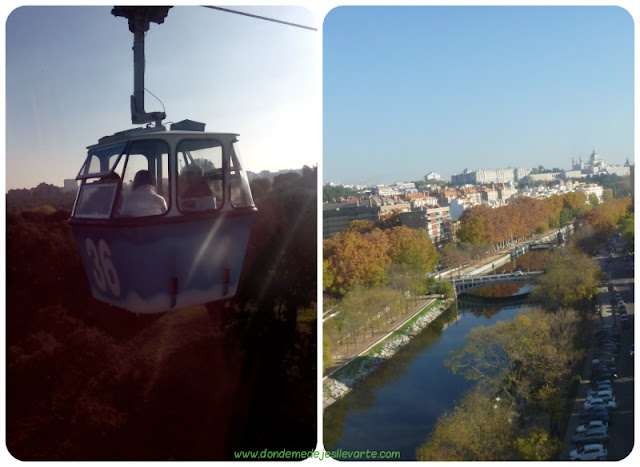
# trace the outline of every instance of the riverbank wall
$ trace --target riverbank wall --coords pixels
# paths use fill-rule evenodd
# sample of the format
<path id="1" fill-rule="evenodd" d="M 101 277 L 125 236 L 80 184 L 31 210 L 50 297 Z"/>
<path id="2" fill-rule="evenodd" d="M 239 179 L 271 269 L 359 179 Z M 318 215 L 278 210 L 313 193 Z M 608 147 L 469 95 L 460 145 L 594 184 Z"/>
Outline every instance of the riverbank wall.
<path id="1" fill-rule="evenodd" d="M 323 385 L 323 408 L 327 407 L 346 395 L 360 382 L 370 375 L 383 363 L 389 360 L 403 347 L 407 344 L 454 303 L 453 299 L 436 300 L 436 301 L 426 306 L 389 333 L 345 364 L 324 378 Z"/>

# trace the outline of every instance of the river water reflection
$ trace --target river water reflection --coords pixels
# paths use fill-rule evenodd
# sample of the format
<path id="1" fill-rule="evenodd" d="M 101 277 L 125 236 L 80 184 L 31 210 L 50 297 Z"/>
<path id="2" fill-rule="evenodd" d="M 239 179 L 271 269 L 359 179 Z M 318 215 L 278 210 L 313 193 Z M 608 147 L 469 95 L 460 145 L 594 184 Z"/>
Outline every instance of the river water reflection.
<path id="1" fill-rule="evenodd" d="M 439 416 L 454 407 L 456 401 L 471 385 L 462 376 L 451 373 L 444 364 L 450 352 L 462 346 L 469 331 L 476 327 L 493 325 L 498 321 L 509 321 L 529 306 L 525 304 L 488 308 L 482 311 L 476 305 L 466 305 L 461 302 L 459 311 L 452 307 L 369 377 L 344 398 L 326 408 L 324 412 L 324 442 L 326 451 L 340 449 L 352 451 L 399 451 L 403 460 L 415 460 L 416 450 L 433 428 Z"/>

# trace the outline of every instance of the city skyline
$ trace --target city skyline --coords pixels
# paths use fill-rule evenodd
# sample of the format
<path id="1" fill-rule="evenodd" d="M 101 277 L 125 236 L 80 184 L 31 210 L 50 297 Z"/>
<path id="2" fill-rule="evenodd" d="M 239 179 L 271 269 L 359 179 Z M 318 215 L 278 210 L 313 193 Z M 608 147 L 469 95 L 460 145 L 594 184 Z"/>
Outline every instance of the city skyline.
<path id="1" fill-rule="evenodd" d="M 318 165 L 321 159 L 320 40 L 318 32 L 196 6 L 174 6 L 162 24 L 152 23 L 146 35 L 145 106 L 147 111 L 167 110 L 166 124 L 188 119 L 204 122 L 206 131 L 238 133 L 245 169 L 255 172 L 265 170 L 298 169 L 305 165 Z M 133 92 L 133 35 L 129 31 L 126 18 L 113 17 L 110 6 L 22 6 L 6 13 L 6 189 L 31 188 L 42 182 L 61 186 L 64 179 L 74 179 L 86 155 L 86 147 L 95 144 L 100 137 L 138 126 L 131 123 L 129 97 Z M 318 28 L 317 20 L 309 10 L 301 7 L 252 7 L 233 7 L 239 11 Z"/>
<path id="2" fill-rule="evenodd" d="M 631 15 L 621 7 L 466 6 L 356 7 L 335 8 L 325 17 L 323 39 L 324 183 L 375 184 L 403 180 L 417 180 L 433 170 L 445 179 L 466 169 L 517 167 L 571 168 L 571 158 L 588 157 L 593 147 L 608 164 L 619 165 L 634 159 L 633 22 Z"/>
<path id="3" fill-rule="evenodd" d="M 440 181 L 451 181 L 451 176 L 445 177 L 442 173 L 435 169 L 427 170 L 424 174 L 411 178 L 399 179 L 391 181 L 385 181 L 378 183 L 369 183 L 365 182 L 351 183 L 344 183 L 334 180 L 325 180 L 324 184 L 344 185 L 353 186 L 359 185 L 364 186 L 387 185 L 392 185 L 396 183 L 408 182 L 425 181 L 424 178 L 427 174 L 433 172 L 441 176 L 441 178 L 427 181 L 427 182 Z M 568 165 L 560 164 L 549 167 L 543 166 L 540 164 L 525 165 L 505 167 L 465 167 L 455 171 L 450 175 L 457 175 L 461 174 L 466 170 L 472 171 L 483 170 L 507 169 L 511 168 L 515 169 L 521 167 L 529 169 L 537 169 L 541 166 L 546 170 L 550 170 L 554 168 L 560 169 L 560 171 L 569 171 L 573 168 L 570 160 Z M 575 158 L 577 162 L 581 156 L 584 163 L 589 160 L 590 154 L 587 155 L 579 155 Z M 622 166 L 627 162 L 617 163 L 613 164 L 606 160 L 608 166 Z M 628 162 L 633 163 L 630 157 Z M 594 154 L 599 155 L 596 150 Z M 599 159 L 604 159 L 601 155 Z"/>

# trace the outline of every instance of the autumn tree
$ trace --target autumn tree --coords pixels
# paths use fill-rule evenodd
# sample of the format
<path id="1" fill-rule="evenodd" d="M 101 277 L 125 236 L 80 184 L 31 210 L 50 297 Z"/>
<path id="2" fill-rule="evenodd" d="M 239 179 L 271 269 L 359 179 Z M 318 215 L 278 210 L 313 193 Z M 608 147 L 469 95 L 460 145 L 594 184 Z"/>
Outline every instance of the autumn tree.
<path id="1" fill-rule="evenodd" d="M 464 264 L 469 261 L 475 256 L 484 252 L 484 245 L 476 245 L 463 242 L 453 243 L 448 244 L 441 250 L 440 255 L 444 264 L 448 267 L 452 267 Z"/>
<path id="2" fill-rule="evenodd" d="M 516 456 L 522 460 L 537 461 L 552 460 L 563 450 L 564 444 L 557 439 L 550 437 L 548 433 L 541 427 L 535 426 L 525 433 L 517 437 L 514 443 L 515 452 Z"/>
<path id="3" fill-rule="evenodd" d="M 516 429 L 515 425 L 508 422 L 508 404 L 498 404 L 492 394 L 479 390 L 473 390 L 462 398 L 453 410 L 441 416 L 427 439 L 417 450 L 416 455 L 418 460 L 427 461 L 493 461 L 512 459 L 512 446 L 515 439 Z"/>
<path id="4" fill-rule="evenodd" d="M 349 224 L 346 231 L 353 232 L 358 232 L 362 234 L 370 232 L 374 229 L 375 225 L 374 221 L 362 220 L 352 220 Z"/>
<path id="5" fill-rule="evenodd" d="M 323 372 L 328 368 L 332 367 L 334 365 L 334 361 L 332 351 L 332 347 L 333 345 L 330 338 L 326 335 L 323 334 Z"/>
<path id="6" fill-rule="evenodd" d="M 565 193 L 563 197 L 564 207 L 569 209 L 576 210 L 585 204 L 587 200 L 587 196 L 584 193 L 577 191 Z"/>
<path id="7" fill-rule="evenodd" d="M 526 369 L 522 361 L 523 356 L 519 336 L 521 328 L 519 315 L 514 322 L 499 322 L 490 327 L 479 327 L 474 329 L 468 334 L 466 343 L 462 348 L 453 352 L 446 363 L 449 369 L 455 373 L 459 373 L 469 380 L 475 381 L 487 391 L 496 394 L 501 387 L 505 388 L 505 393 L 511 401 L 520 404 L 528 398 L 528 386 L 526 376 Z"/>
<path id="8" fill-rule="evenodd" d="M 554 311 L 564 308 L 577 308 L 585 311 L 590 308 L 589 303 L 597 292 L 597 287 L 601 280 L 601 273 L 596 263 L 586 254 L 576 251 L 564 251 L 551 255 L 544 272 L 537 281 L 536 286 L 532 294 L 533 298 L 542 304 L 547 309 Z"/>
<path id="9" fill-rule="evenodd" d="M 622 236 L 625 241 L 627 245 L 628 250 L 632 252 L 634 251 L 634 213 L 632 213 L 622 220 L 620 225 Z"/>
<path id="10" fill-rule="evenodd" d="M 420 229 L 411 229 L 407 227 L 401 226 L 386 231 L 389 239 L 389 256 L 394 264 L 403 264 L 408 266 L 411 270 L 424 273 L 434 269 L 438 261 L 438 257 L 435 247 L 426 230 Z"/>
<path id="11" fill-rule="evenodd" d="M 327 260 L 323 260 L 323 278 L 322 276 L 323 284 L 323 291 L 324 291 L 328 290 L 331 286 L 333 282 L 333 275 L 329 267 L 329 264 Z"/>
<path id="12" fill-rule="evenodd" d="M 384 274 L 384 266 L 390 262 L 387 252 L 388 246 L 388 239 L 380 230 L 376 229 L 364 235 L 357 232 L 346 231 L 324 240 L 324 258 L 328 264 L 328 268 L 333 276 L 333 282 L 329 290 L 342 296 L 357 283 L 369 287 L 383 284 L 385 279 Z"/>
<path id="13" fill-rule="evenodd" d="M 487 234 L 484 219 L 479 215 L 474 215 L 474 207 L 465 211 L 461 217 L 460 221 L 461 225 L 458 231 L 458 239 L 463 243 L 468 243 L 474 245 L 483 245 L 489 243 L 489 238 Z"/>
<path id="14" fill-rule="evenodd" d="M 379 228 L 384 230 L 393 228 L 401 225 L 400 215 L 400 211 L 389 211 L 391 212 L 381 213 L 380 218 L 374 225 Z"/>

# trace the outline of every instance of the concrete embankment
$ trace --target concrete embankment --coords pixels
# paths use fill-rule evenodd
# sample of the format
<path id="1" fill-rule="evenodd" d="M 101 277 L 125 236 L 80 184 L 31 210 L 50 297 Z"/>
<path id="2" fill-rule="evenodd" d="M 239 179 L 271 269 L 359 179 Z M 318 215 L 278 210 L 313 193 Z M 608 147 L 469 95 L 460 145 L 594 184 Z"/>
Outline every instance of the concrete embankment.
<path id="1" fill-rule="evenodd" d="M 323 407 L 327 407 L 337 400 L 343 397 L 354 388 L 356 384 L 364 379 L 372 373 L 385 361 L 391 359 L 399 349 L 409 343 L 411 339 L 444 312 L 453 303 L 452 299 L 442 300 L 434 300 L 416 313 L 400 324 L 393 330 L 362 351 L 338 368 L 334 370 L 323 378 Z"/>

